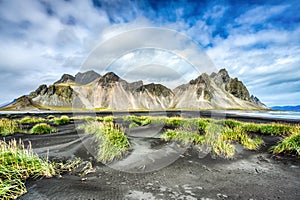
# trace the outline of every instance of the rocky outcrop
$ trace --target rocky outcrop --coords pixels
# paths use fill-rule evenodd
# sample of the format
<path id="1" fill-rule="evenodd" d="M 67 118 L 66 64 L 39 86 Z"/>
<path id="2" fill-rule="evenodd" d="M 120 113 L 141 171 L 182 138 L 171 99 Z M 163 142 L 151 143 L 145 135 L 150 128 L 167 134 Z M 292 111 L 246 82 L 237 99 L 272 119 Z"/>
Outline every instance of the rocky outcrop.
<path id="1" fill-rule="evenodd" d="M 172 90 L 160 84 L 151 83 L 144 85 L 142 81 L 130 83 L 124 80 L 114 73 L 110 72 L 102 76 L 93 71 L 89 71 L 84 73 L 79 73 L 74 77 L 65 73 L 60 80 L 49 86 L 43 85 L 39 86 L 36 90 L 31 93 L 27 99 L 35 105 L 39 105 L 43 107 L 71 107 L 91 109 L 95 108 L 116 109 L 181 109 L 263 109 L 267 108 L 264 104 L 260 102 L 258 98 L 250 95 L 246 87 L 241 81 L 236 78 L 231 78 L 225 69 L 221 69 L 218 73 L 213 73 L 210 75 L 204 73 L 195 79 Z"/>
<path id="2" fill-rule="evenodd" d="M 54 85 L 50 85 L 48 88 L 46 85 L 41 85 L 36 91 L 32 92 L 29 96 L 34 102 L 42 106 L 65 107 L 67 107 L 71 108 L 72 106 L 72 102 L 75 94 L 74 91 L 71 86 L 67 85 L 63 85 L 55 84 Z"/>
<path id="3" fill-rule="evenodd" d="M 155 96 L 162 97 L 160 96 L 167 97 L 173 95 L 173 92 L 168 88 L 160 84 L 156 84 L 152 83 L 151 84 L 143 85 L 135 90 L 137 91 L 135 92 L 142 92 L 142 93 L 146 92 L 146 91 Z"/>
<path id="4" fill-rule="evenodd" d="M 69 83 L 74 83 L 75 81 L 75 77 L 69 74 L 62 74 L 64 75 L 60 78 L 61 79 L 57 81 L 53 84 Z"/>
<path id="5" fill-rule="evenodd" d="M 92 82 L 98 78 L 102 76 L 96 72 L 92 70 L 82 73 L 80 72 L 75 75 L 75 81 L 77 84 L 81 84 L 83 85 L 88 84 Z"/>

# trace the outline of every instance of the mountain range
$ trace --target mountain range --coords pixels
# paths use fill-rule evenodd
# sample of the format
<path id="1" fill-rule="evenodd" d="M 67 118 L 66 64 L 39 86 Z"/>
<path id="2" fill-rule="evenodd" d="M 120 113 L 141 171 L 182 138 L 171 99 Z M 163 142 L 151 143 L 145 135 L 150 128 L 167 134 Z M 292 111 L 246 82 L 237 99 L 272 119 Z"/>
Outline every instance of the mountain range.
<path id="1" fill-rule="evenodd" d="M 270 108 L 273 110 L 288 111 L 300 111 L 300 105 L 296 105 L 298 106 L 274 106 Z"/>
<path id="2" fill-rule="evenodd" d="M 126 109 L 139 110 L 149 110 L 153 109 L 157 110 L 166 109 L 268 109 L 257 97 L 250 94 L 245 85 L 237 78 L 231 78 L 225 68 L 220 71 L 209 75 L 205 73 L 185 84 L 179 86 L 173 89 L 170 89 L 161 84 L 152 83 L 144 85 L 143 81 L 129 82 L 112 72 L 107 73 L 103 76 L 94 71 L 80 72 L 73 76 L 65 73 L 58 81 L 48 86 L 44 84 L 39 86 L 36 90 L 31 92 L 29 95 L 20 97 L 13 102 L 1 108 L 3 110 L 60 110 L 77 109 L 81 110 L 96 109 L 103 109 L 122 110 Z"/>

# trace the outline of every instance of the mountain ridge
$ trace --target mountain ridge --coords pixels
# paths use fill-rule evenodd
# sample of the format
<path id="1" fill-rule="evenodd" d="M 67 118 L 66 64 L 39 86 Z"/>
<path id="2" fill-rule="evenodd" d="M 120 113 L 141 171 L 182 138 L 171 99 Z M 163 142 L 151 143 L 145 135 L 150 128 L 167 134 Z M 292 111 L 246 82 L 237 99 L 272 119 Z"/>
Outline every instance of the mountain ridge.
<path id="1" fill-rule="evenodd" d="M 146 109 L 236 109 L 268 109 L 257 97 L 250 94 L 245 85 L 237 78 L 231 78 L 225 68 L 221 70 L 217 73 L 214 72 L 209 75 L 203 72 L 201 75 L 185 84 L 180 85 L 172 90 L 161 84 L 155 83 L 144 84 L 143 81 L 128 82 L 113 72 L 109 72 L 102 76 L 94 71 L 80 72 L 73 76 L 69 74 L 63 74 L 59 80 L 48 86 L 44 84 L 39 86 L 37 89 L 29 94 L 27 104 L 30 100 L 36 109 L 47 108 L 62 108 L 91 109 L 95 108 L 110 109 L 131 109 L 135 110 Z M 14 108 L 13 103 L 2 108 L 2 110 Z M 18 108 L 22 107 L 19 100 Z"/>

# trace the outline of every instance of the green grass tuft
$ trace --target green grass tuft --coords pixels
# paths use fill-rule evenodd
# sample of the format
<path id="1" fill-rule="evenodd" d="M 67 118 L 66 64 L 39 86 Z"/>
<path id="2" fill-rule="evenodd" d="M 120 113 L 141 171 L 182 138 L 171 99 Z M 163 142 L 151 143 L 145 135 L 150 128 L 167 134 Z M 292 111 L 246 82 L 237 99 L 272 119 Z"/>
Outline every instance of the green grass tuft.
<path id="1" fill-rule="evenodd" d="M 38 156 L 33 153 L 31 149 L 25 149 L 23 144 L 20 142 L 18 143 L 14 140 L 8 143 L 8 144 L 3 141 L 0 141 L 0 196 L 4 199 L 15 199 L 23 194 L 27 192 L 25 185 L 25 181 L 29 178 L 46 177 L 52 177 L 55 173 L 54 167 L 47 161 L 41 160 Z"/>
<path id="2" fill-rule="evenodd" d="M 19 130 L 18 125 L 18 123 L 16 121 L 7 119 L 8 118 L 3 118 L 1 119 L 0 120 L 0 133 L 3 137 L 4 136 L 10 135 L 18 131 Z"/>
<path id="3" fill-rule="evenodd" d="M 24 117 L 21 119 L 19 121 L 20 124 L 30 124 L 41 123 L 46 122 L 46 119 L 42 118 L 32 117 L 27 116 L 25 117 Z"/>
<path id="4" fill-rule="evenodd" d="M 183 120 L 181 117 L 170 117 L 165 119 L 167 120 L 165 122 L 167 125 L 178 126 L 182 124 Z"/>
<path id="5" fill-rule="evenodd" d="M 29 133 L 34 134 L 46 134 L 56 132 L 58 131 L 54 128 L 53 128 L 49 125 L 45 123 L 39 123 L 41 124 L 37 124 L 33 127 L 32 128 L 29 132 Z"/>
<path id="6" fill-rule="evenodd" d="M 300 131 L 297 131 L 281 140 L 277 145 L 272 147 L 270 150 L 273 154 L 286 153 L 295 153 L 298 155 L 300 155 Z"/>
<path id="7" fill-rule="evenodd" d="M 55 118 L 53 119 L 53 123 L 56 125 L 62 125 L 70 123 L 71 119 L 67 116 L 65 115 L 63 115 L 59 118 Z"/>
<path id="8" fill-rule="evenodd" d="M 132 121 L 129 125 L 129 129 L 130 128 L 140 127 L 139 126 L 137 123 L 133 122 Z"/>
<path id="9" fill-rule="evenodd" d="M 197 144 L 201 144 L 205 140 L 204 136 L 200 135 L 196 132 L 183 130 L 181 129 L 176 129 L 174 130 L 169 130 L 165 132 L 165 133 L 161 135 L 161 139 L 165 140 L 166 141 L 173 141 L 178 142 L 184 145 L 193 144 L 191 143 Z"/>
<path id="10" fill-rule="evenodd" d="M 126 121 L 132 122 L 138 125 L 139 126 L 145 126 L 151 123 L 151 118 L 153 117 L 147 116 L 138 116 L 130 115 L 132 116 L 127 116 L 123 117 L 123 120 Z"/>
<path id="11" fill-rule="evenodd" d="M 106 123 L 96 122 L 89 122 L 89 123 L 79 126 L 78 129 L 84 130 L 85 133 L 90 134 L 94 134 L 96 139 L 99 143 L 98 150 L 98 161 L 105 162 L 110 162 L 116 159 L 118 159 L 122 157 L 129 149 L 130 145 L 128 138 L 125 136 L 124 131 L 120 126 L 115 124 L 111 122 Z"/>
<path id="12" fill-rule="evenodd" d="M 274 123 L 268 124 L 263 124 L 250 123 L 246 123 L 242 124 L 243 131 L 257 133 L 268 135 L 290 135 L 292 132 L 294 128 L 294 127 L 290 125 Z"/>
<path id="13" fill-rule="evenodd" d="M 244 148 L 251 150 L 255 150 L 258 149 L 261 144 L 263 144 L 263 140 L 261 138 L 257 137 L 253 138 L 253 139 L 243 131 L 243 129 L 239 126 L 237 126 L 232 129 L 227 127 L 225 128 L 222 134 L 221 139 L 227 141 L 237 142 L 244 146 Z"/>
<path id="14" fill-rule="evenodd" d="M 114 116 L 106 116 L 104 117 L 103 118 L 103 122 L 107 123 L 111 123 L 114 122 Z"/>

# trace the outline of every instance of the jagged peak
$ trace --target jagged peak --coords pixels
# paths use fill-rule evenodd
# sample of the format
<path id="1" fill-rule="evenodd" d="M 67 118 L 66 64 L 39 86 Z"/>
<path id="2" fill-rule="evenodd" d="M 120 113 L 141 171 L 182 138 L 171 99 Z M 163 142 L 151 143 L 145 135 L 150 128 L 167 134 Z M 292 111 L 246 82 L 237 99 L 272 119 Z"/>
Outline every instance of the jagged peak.
<path id="1" fill-rule="evenodd" d="M 102 76 L 93 70 L 88 70 L 90 71 L 82 72 L 78 72 L 75 76 L 75 82 L 79 84 L 88 84 L 92 82 L 98 78 Z"/>
<path id="2" fill-rule="evenodd" d="M 89 71 L 82 72 L 78 72 L 75 76 L 75 77 L 79 75 L 86 74 L 98 74 L 100 77 L 100 74 L 93 70 L 87 70 Z"/>
<path id="3" fill-rule="evenodd" d="M 210 76 L 206 73 L 202 73 L 200 76 L 195 79 L 191 80 L 189 83 L 192 85 L 203 83 L 206 83 L 210 81 Z"/>
<path id="4" fill-rule="evenodd" d="M 98 79 L 97 83 L 98 81 L 98 85 L 99 84 L 103 86 L 110 86 L 114 83 L 119 82 L 127 83 L 126 81 L 122 79 L 117 75 L 113 72 L 109 72 L 107 73 Z"/>
<path id="5" fill-rule="evenodd" d="M 228 76 L 228 71 L 224 68 L 223 68 L 219 70 L 218 74 L 227 74 Z"/>
<path id="6" fill-rule="evenodd" d="M 153 94 L 158 96 L 162 96 L 166 97 L 172 95 L 173 95 L 173 94 L 172 90 L 171 90 L 163 85 L 161 84 L 150 83 L 150 84 L 143 85 L 135 90 L 138 92 L 144 92 L 146 90 Z"/>
<path id="7" fill-rule="evenodd" d="M 61 78 L 53 84 L 67 83 L 74 82 L 75 81 L 75 77 L 69 74 L 63 74 Z"/>

